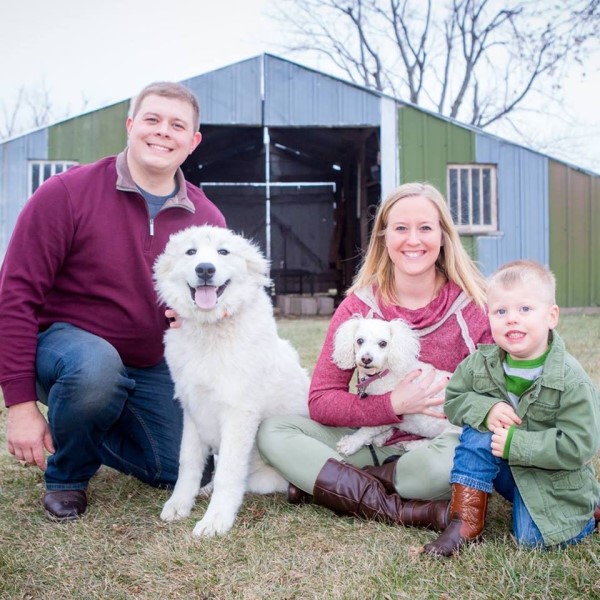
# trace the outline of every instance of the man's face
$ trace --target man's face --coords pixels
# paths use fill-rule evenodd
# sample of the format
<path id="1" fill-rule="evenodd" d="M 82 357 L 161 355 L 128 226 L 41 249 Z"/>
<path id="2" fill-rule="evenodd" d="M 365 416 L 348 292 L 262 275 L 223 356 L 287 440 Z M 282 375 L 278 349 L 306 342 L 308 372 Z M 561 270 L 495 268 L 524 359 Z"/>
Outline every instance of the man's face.
<path id="1" fill-rule="evenodd" d="M 191 106 L 185 101 L 173 98 L 168 98 L 151 94 L 144 98 L 135 116 L 127 119 L 126 126 L 128 134 L 128 159 L 135 170 L 149 176 L 162 175 L 172 177 L 177 169 L 193 151 L 201 141 L 201 134 L 195 130 L 194 112 Z"/>

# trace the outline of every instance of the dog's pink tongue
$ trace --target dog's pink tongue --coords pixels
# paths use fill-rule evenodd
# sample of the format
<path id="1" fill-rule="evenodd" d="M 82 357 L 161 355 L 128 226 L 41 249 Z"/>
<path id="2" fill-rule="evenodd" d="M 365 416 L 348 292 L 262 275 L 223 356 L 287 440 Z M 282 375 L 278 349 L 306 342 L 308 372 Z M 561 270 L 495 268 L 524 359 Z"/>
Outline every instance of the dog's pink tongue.
<path id="1" fill-rule="evenodd" d="M 201 287 L 197 287 L 195 293 L 195 302 L 198 307 L 205 310 L 212 309 L 216 305 L 217 301 L 217 288 L 214 286 L 203 286 Z"/>

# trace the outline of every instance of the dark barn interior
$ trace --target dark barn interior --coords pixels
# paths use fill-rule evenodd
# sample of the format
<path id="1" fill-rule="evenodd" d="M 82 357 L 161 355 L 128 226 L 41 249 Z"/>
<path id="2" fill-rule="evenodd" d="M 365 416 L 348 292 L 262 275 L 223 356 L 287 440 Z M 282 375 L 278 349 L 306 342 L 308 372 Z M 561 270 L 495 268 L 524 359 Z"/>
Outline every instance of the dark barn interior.
<path id="1" fill-rule="evenodd" d="M 269 127 L 204 125 L 201 129 L 204 140 L 183 165 L 186 178 L 204 189 L 207 195 L 223 212 L 230 228 L 258 242 L 271 262 L 271 276 L 275 282 L 275 294 L 331 294 L 339 299 L 352 280 L 361 256 L 361 250 L 367 243 L 370 218 L 380 198 L 379 129 L 374 127 L 343 128 L 339 127 Z"/>

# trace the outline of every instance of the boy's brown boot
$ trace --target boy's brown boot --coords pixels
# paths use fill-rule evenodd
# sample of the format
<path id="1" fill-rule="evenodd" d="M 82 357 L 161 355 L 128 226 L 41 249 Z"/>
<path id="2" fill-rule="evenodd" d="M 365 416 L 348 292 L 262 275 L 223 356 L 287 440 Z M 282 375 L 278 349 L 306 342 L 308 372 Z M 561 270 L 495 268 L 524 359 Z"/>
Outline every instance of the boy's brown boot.
<path id="1" fill-rule="evenodd" d="M 329 508 L 339 514 L 371 519 L 399 525 L 427 528 L 438 531 L 443 531 L 447 524 L 448 501 L 422 501 L 404 500 L 396 493 L 388 493 L 384 484 L 376 477 L 364 470 L 347 463 L 329 459 L 318 475 L 313 492 L 313 503 Z"/>
<path id="2" fill-rule="evenodd" d="M 489 494 L 483 491 L 468 487 L 455 483 L 452 487 L 452 495 L 449 512 L 449 524 L 437 540 L 424 546 L 425 552 L 433 555 L 450 556 L 459 551 L 462 546 L 468 542 L 476 540 L 483 532 Z"/>

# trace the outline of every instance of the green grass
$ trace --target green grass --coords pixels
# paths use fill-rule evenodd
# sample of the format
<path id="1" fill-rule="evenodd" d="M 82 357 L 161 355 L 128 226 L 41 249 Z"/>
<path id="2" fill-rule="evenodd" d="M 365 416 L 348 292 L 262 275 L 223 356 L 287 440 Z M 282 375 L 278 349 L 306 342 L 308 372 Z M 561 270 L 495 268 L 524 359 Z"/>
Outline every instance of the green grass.
<path id="1" fill-rule="evenodd" d="M 232 532 L 218 539 L 198 540 L 191 537 L 191 530 L 206 508 L 206 500 L 199 500 L 190 518 L 170 525 L 159 520 L 160 509 L 170 494 L 150 487 L 103 467 L 90 486 L 90 510 L 83 520 L 62 526 L 46 522 L 39 505 L 44 483 L 39 470 L 16 463 L 5 449 L 0 454 L 0 599 L 32 600 L 93 599 L 189 599 L 212 600 L 231 599 L 489 599 L 600 599 L 600 535 L 595 534 L 579 545 L 560 551 L 527 551 L 517 548 L 510 536 L 510 505 L 496 497 L 492 499 L 484 542 L 466 549 L 459 557 L 450 560 L 430 559 L 415 552 L 419 546 L 435 537 L 433 533 L 340 517 L 316 506 L 289 506 L 281 495 L 247 497 Z M 567 315 L 561 318 L 560 331 L 572 353 L 576 355 L 600 386 L 600 316 Z M 320 319 L 280 319 L 280 334 L 293 341 L 309 371 L 313 368 L 328 322 Z M 5 409 L 0 414 L 0 442 L 4 448 Z"/>

